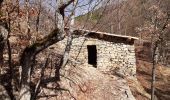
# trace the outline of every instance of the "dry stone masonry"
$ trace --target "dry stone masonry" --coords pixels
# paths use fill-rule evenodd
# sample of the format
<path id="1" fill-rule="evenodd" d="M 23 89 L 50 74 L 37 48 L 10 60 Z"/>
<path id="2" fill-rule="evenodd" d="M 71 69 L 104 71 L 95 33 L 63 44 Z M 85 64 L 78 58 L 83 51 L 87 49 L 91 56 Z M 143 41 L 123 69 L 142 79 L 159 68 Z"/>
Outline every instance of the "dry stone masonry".
<path id="1" fill-rule="evenodd" d="M 121 76 L 135 76 L 136 72 L 136 62 L 135 51 L 134 42 L 137 38 L 125 36 L 117 35 L 106 33 L 96 32 L 92 32 L 90 31 L 86 36 L 82 36 L 81 33 L 86 31 L 87 30 L 83 30 L 79 31 L 75 31 L 75 34 L 72 43 L 70 54 L 70 60 L 73 66 L 85 66 L 94 67 L 103 72 L 107 72 L 115 73 Z M 65 43 L 59 43 L 62 45 L 61 48 L 66 42 L 66 39 L 61 42 L 65 42 Z"/>

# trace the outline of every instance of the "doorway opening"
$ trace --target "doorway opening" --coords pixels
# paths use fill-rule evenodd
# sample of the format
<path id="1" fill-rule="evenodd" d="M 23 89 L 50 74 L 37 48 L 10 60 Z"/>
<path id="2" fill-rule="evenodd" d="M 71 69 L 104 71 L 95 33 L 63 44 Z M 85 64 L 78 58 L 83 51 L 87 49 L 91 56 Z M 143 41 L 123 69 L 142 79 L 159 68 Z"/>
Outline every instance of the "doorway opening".
<path id="1" fill-rule="evenodd" d="M 88 64 L 93 65 L 93 67 L 97 68 L 97 52 L 96 45 L 87 45 L 88 53 Z"/>

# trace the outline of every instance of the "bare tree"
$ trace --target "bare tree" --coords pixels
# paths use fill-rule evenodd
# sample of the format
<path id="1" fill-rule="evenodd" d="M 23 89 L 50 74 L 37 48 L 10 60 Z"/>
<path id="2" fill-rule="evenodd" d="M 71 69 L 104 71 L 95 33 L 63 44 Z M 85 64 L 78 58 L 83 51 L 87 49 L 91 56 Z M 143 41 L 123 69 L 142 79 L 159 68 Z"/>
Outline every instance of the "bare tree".
<path id="1" fill-rule="evenodd" d="M 89 28 L 90 30 L 101 31 L 106 31 L 114 33 L 124 33 L 128 35 L 137 35 L 134 33 L 137 33 L 136 29 L 144 30 L 146 27 L 152 31 L 153 31 L 153 25 L 155 25 L 155 30 L 156 31 L 152 32 L 154 37 L 153 46 L 153 79 L 152 88 L 154 88 L 156 63 L 155 59 L 155 55 L 160 49 L 160 44 L 165 37 L 164 30 L 167 29 L 169 22 L 163 18 L 159 19 L 158 14 L 156 15 L 151 13 L 150 9 L 146 9 L 155 4 L 148 1 L 128 0 L 89 0 L 82 3 L 84 4 L 79 4 L 81 0 L 20 0 L 16 0 L 18 3 L 13 3 L 16 1 L 6 0 L 8 1 L 1 0 L 0 3 L 1 4 L 5 2 L 6 5 L 3 10 L 3 13 L 0 17 L 0 67 L 3 67 L 3 59 L 4 49 L 5 43 L 7 43 L 8 59 L 7 63 L 10 70 L 10 76 L 9 83 L 10 89 L 9 94 L 11 92 L 10 96 L 11 99 L 15 99 L 15 97 L 20 100 L 26 100 L 35 99 L 41 86 L 42 80 L 43 75 L 44 77 L 44 71 L 49 62 L 53 63 L 48 60 L 52 59 L 48 57 L 44 65 L 41 69 L 41 75 L 38 82 L 35 86 L 35 88 L 31 87 L 32 82 L 31 77 L 34 73 L 33 74 L 33 69 L 37 63 L 36 59 L 37 55 L 42 53 L 50 46 L 66 38 L 67 38 L 66 48 L 64 48 L 64 52 L 61 58 L 60 64 L 57 69 L 64 68 L 67 63 L 69 59 L 69 52 L 71 47 L 72 41 L 72 35 L 73 29 L 79 25 L 83 28 Z M 18 87 L 16 86 L 13 87 L 12 85 L 17 85 L 13 83 L 12 79 L 14 79 L 13 75 L 17 75 L 18 74 L 17 70 L 15 73 L 14 69 L 16 70 L 20 65 L 22 70 L 21 75 L 21 82 Z M 25 46 L 20 46 L 12 45 L 9 40 L 12 36 L 18 34 L 20 39 L 25 41 L 20 43 Z M 18 50 L 20 57 L 19 61 L 17 63 L 13 60 L 12 56 L 13 52 L 13 46 L 23 50 Z M 75 15 L 75 11 L 82 9 L 85 7 L 86 9 L 86 14 L 83 16 L 80 10 L 78 15 Z M 21 21 L 26 22 L 26 29 L 24 32 L 19 28 L 23 25 Z M 68 20 L 67 24 L 69 28 L 69 31 L 65 31 L 65 21 Z M 14 90 L 19 91 L 19 97 L 13 93 Z M 84 20 L 80 25 L 77 18 L 81 18 Z M 23 20 L 19 20 L 19 16 L 24 16 Z M 50 26 L 52 26 L 47 30 L 44 28 Z M 36 13 L 35 15 L 32 15 L 32 11 Z M 163 10 L 166 8 L 157 7 Z M 71 3 L 74 3 L 73 6 L 70 7 Z M 17 22 L 17 26 L 14 26 L 15 22 Z M 166 22 L 163 26 L 161 22 Z M 48 23 L 44 23 L 49 20 L 51 20 Z M 36 39 L 32 40 L 33 36 Z M 152 93 L 154 96 L 154 89 Z M 167 13 L 166 17 L 169 15 Z M 48 33 L 49 29 L 51 31 Z M 168 20 L 169 18 L 165 19 Z"/>
<path id="2" fill-rule="evenodd" d="M 22 66 L 22 74 L 21 85 L 20 96 L 20 100 L 30 100 L 31 98 L 30 84 L 31 72 L 31 67 L 33 67 L 35 62 L 35 59 L 36 55 L 49 46 L 57 42 L 63 40 L 65 36 L 64 25 L 64 11 L 67 6 L 71 4 L 74 0 L 68 0 L 65 2 L 57 1 L 57 16 L 58 22 L 56 28 L 48 35 L 41 40 L 36 42 L 30 46 L 29 46 L 25 49 L 23 53 L 20 61 Z"/>
<path id="3" fill-rule="evenodd" d="M 77 0 L 64 0 L 66 1 L 60 0 L 56 0 L 56 15 L 55 28 L 48 34 L 47 35 L 40 39 L 35 39 L 36 41 L 26 46 L 26 47 L 21 54 L 21 57 L 17 65 L 21 65 L 21 80 L 19 88 L 18 86 L 19 92 L 19 97 L 15 96 L 20 100 L 27 100 L 34 99 L 36 98 L 34 94 L 30 94 L 32 93 L 31 82 L 32 68 L 34 67 L 35 63 L 35 59 L 37 55 L 38 54 L 50 46 L 64 39 L 66 34 L 64 27 L 65 27 L 64 22 L 65 14 L 65 8 L 69 6 L 70 4 L 74 2 L 74 6 L 72 11 L 71 12 L 71 22 L 69 26 L 70 29 L 67 34 L 68 34 L 68 39 L 64 54 L 61 61 L 60 67 L 64 67 L 67 64 L 69 52 L 72 40 L 72 34 L 70 34 L 74 31 L 72 30 L 74 22 L 75 15 L 74 14 L 74 10 L 76 9 L 77 3 L 78 5 Z M 26 22 L 26 30 L 23 35 L 28 35 L 26 36 L 29 42 L 32 36 L 31 21 L 31 2 L 32 1 L 28 0 L 23 1 L 26 3 L 20 5 L 19 0 L 17 0 L 17 5 L 13 5 L 13 2 L 5 2 L 8 9 L 6 11 L 7 15 L 5 16 L 1 16 L 1 22 L 2 20 L 1 27 L 1 39 L 0 43 L 3 43 L 1 50 L 2 51 L 1 58 L 2 59 L 3 58 L 3 54 L 4 40 L 8 40 L 7 42 L 8 46 L 8 50 L 9 58 L 8 58 L 10 70 L 13 71 L 14 67 L 13 61 L 11 57 L 13 56 L 11 56 L 13 52 L 9 41 L 10 35 L 14 35 L 14 34 L 16 30 L 15 29 L 20 27 L 21 26 L 22 26 L 17 17 L 21 17 L 23 16 L 25 17 L 24 21 Z M 36 31 L 38 34 L 40 21 L 42 4 L 39 2 L 40 7 L 38 9 L 38 13 L 36 19 Z M 11 94 L 13 91 L 12 80 L 15 77 L 10 77 L 11 83 L 10 81 L 11 86 L 10 84 L 11 90 L 10 88 Z M 16 21 L 17 19 L 18 24 L 16 27 L 12 26 L 14 21 Z M 17 72 L 10 72 L 12 76 L 17 74 Z M 13 94 L 9 95 L 12 96 L 11 99 L 15 99 L 15 98 Z M 23 33 L 21 29 L 17 29 L 17 31 Z M 17 12 L 17 16 L 14 16 L 16 12 Z M 37 94 L 37 89 L 35 93 Z M 3 3 L 4 1 L 0 2 Z M 24 9 L 21 8 L 23 7 Z M 11 34 L 8 33 L 13 33 Z"/>

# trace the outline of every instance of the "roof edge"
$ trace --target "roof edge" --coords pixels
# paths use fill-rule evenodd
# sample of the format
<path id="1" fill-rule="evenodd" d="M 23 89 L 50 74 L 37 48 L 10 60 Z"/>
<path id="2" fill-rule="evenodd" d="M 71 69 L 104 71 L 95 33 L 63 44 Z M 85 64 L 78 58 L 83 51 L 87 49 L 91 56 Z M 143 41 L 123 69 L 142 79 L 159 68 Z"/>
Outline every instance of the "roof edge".
<path id="1" fill-rule="evenodd" d="M 115 37 L 126 38 L 128 39 L 139 40 L 139 38 L 130 36 L 122 35 L 115 34 L 104 32 L 96 31 L 83 29 L 73 29 L 73 31 L 81 31 L 88 34 L 88 33 L 91 34 L 89 33 L 94 33 L 104 35 Z M 69 28 L 68 27 L 64 28 L 68 30 Z M 81 35 L 82 35 L 82 34 L 81 33 Z"/>

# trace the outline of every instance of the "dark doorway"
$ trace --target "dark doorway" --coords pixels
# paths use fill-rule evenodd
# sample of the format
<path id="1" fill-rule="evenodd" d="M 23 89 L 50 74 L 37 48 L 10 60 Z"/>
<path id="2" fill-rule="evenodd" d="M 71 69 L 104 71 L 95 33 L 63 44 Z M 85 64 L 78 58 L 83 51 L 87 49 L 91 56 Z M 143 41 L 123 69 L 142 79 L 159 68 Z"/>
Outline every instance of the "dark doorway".
<path id="1" fill-rule="evenodd" d="M 89 45 L 87 46 L 88 52 L 88 64 L 90 64 L 94 66 L 96 69 L 97 65 L 97 52 L 96 45 Z"/>

